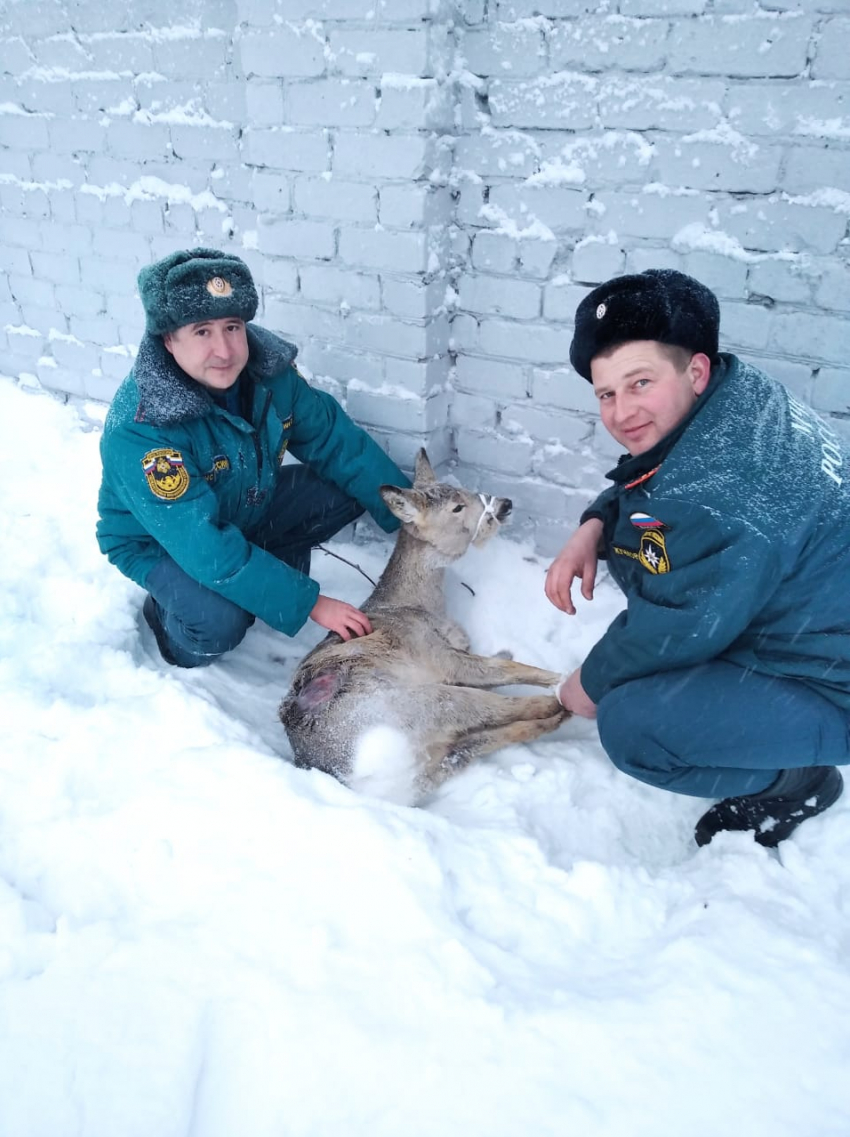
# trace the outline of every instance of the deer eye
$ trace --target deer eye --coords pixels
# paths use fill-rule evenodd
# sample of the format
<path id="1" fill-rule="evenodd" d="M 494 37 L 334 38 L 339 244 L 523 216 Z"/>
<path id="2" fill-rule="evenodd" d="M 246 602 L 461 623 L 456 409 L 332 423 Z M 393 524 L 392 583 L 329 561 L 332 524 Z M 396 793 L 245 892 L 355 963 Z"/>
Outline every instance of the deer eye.
<path id="1" fill-rule="evenodd" d="M 453 507 L 452 513 L 456 513 L 461 512 L 464 508 L 464 504 L 458 504 Z"/>

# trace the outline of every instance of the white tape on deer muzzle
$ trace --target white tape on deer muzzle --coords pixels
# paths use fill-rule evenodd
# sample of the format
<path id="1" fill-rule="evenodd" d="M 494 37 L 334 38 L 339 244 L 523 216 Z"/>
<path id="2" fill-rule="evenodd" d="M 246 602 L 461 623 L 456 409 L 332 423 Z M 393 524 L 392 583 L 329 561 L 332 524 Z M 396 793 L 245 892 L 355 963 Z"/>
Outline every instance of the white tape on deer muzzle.
<path id="1" fill-rule="evenodd" d="M 498 521 L 494 508 L 494 503 L 497 499 L 493 496 L 479 493 L 478 495 L 484 507 L 483 511 L 478 521 L 475 532 L 472 539 L 473 541 L 477 538 L 482 524 L 487 516 L 491 516 Z"/>

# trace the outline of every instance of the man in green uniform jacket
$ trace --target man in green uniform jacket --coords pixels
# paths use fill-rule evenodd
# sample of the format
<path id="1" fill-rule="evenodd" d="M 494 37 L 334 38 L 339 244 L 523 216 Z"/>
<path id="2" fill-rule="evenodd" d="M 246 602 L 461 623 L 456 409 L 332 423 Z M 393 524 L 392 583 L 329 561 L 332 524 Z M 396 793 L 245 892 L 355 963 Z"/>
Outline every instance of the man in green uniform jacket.
<path id="1" fill-rule="evenodd" d="M 850 490 L 840 440 L 830 428 L 780 384 L 718 348 L 719 306 L 713 294 L 698 281 L 673 271 L 651 270 L 611 280 L 590 293 L 578 307 L 570 357 L 575 370 L 593 384 L 605 428 L 628 452 L 608 476 L 614 483 L 585 511 L 578 529 L 547 572 L 546 594 L 557 607 L 574 614 L 570 591 L 576 577 L 590 600 L 600 554 L 627 598 L 627 606 L 560 690 L 561 702 L 573 713 L 598 719 L 601 742 L 618 768 L 650 784 L 685 794 L 720 799 L 697 824 L 696 841 L 706 845 L 720 829 L 752 830 L 758 843 L 774 847 L 801 822 L 834 804 L 842 790 L 838 765 L 850 762 Z"/>
<path id="2" fill-rule="evenodd" d="M 291 637 L 310 619 L 346 638 L 371 631 L 367 616 L 349 604 L 323 595 L 309 575 L 311 547 L 333 535 L 367 509 L 387 533 L 399 526 L 377 493 L 381 483 L 409 486 L 409 480 L 370 437 L 352 421 L 329 394 L 310 388 L 293 364 L 298 349 L 271 332 L 250 324 L 259 300 L 248 267 L 239 257 L 200 247 L 171 255 L 141 271 L 138 284 L 146 315 L 146 329 L 133 370 L 118 389 L 107 416 L 101 446 L 103 471 L 96 538 L 111 562 L 149 593 L 142 609 L 166 661 L 186 667 L 208 664 L 239 643 L 256 616 Z M 288 452 L 304 464 L 283 463 Z"/>

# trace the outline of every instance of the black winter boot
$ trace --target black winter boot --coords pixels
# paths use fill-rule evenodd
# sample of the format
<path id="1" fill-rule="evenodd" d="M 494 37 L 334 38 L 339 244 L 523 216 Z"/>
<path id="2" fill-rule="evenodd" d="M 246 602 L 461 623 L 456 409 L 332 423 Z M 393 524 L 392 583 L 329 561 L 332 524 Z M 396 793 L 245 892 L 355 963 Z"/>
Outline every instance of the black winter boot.
<path id="1" fill-rule="evenodd" d="M 772 785 L 758 793 L 725 799 L 715 804 L 700 818 L 695 828 L 695 840 L 700 847 L 708 844 L 716 833 L 727 830 L 755 830 L 755 842 L 768 847 L 774 847 L 787 838 L 803 820 L 818 815 L 835 803 L 842 793 L 843 781 L 841 774 L 835 767 L 803 767 L 782 771 Z"/>
<path id="2" fill-rule="evenodd" d="M 176 662 L 169 650 L 167 637 L 159 616 L 159 609 L 153 597 L 149 594 L 145 599 L 142 610 L 144 619 L 153 632 L 160 653 L 165 662 L 176 666 Z"/>

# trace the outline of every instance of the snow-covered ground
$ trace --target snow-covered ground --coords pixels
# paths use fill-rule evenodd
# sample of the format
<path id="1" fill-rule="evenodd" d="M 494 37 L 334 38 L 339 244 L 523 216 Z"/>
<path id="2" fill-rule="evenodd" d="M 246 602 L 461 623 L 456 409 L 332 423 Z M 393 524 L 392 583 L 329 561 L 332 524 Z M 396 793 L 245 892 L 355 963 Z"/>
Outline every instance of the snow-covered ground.
<path id="1" fill-rule="evenodd" d="M 652 790 L 618 774 L 603 756 L 593 724 L 572 721 L 534 745 L 507 749 L 463 773 L 417 810 L 360 798 L 325 776 L 292 768 L 275 710 L 297 658 L 323 634 L 311 625 L 294 642 L 258 625 L 230 658 L 204 671 L 184 672 L 163 665 L 138 617 L 142 594 L 99 555 L 94 539 L 100 405 L 75 408 L 2 379 L 0 386 L 0 703 L 0 1134 L 4 1137 L 414 1137 L 848 1137 L 850 1115 L 850 796 L 772 853 L 733 833 L 698 851 L 690 835 L 703 803 Z M 449 586 L 451 605 L 484 653 L 508 647 L 518 659 L 563 671 L 577 664 L 621 604 L 610 584 L 572 620 L 551 609 L 543 595 L 544 563 L 504 536 L 460 563 Z M 360 603 L 371 586 L 353 569 L 318 552 L 313 566 L 325 592 Z M 382 568 L 388 545 L 335 546 L 373 576 Z"/>

